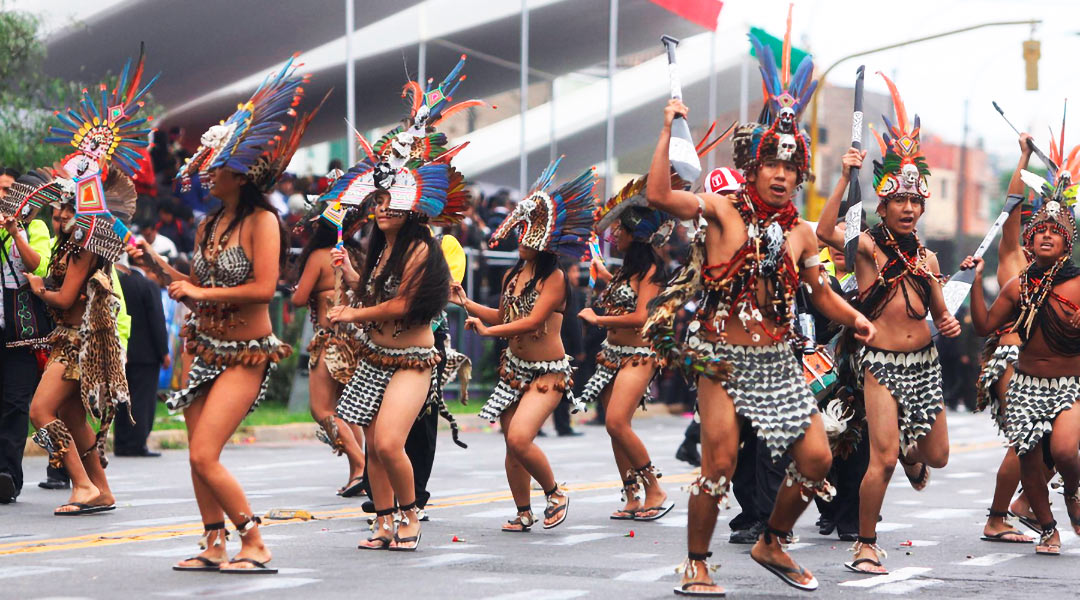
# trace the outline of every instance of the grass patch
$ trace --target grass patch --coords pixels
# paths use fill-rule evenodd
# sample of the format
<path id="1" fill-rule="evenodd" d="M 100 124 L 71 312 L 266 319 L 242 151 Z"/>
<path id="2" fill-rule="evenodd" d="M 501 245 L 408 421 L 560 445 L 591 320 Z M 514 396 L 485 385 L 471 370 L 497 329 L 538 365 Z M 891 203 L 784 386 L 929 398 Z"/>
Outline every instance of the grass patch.
<path id="1" fill-rule="evenodd" d="M 261 404 L 255 412 L 244 419 L 241 426 L 279 425 L 297 423 L 312 422 L 312 418 L 309 412 L 289 412 L 285 406 L 269 404 Z M 163 430 L 184 429 L 185 425 L 181 414 L 170 415 L 164 403 L 159 402 L 156 407 L 154 431 Z"/>

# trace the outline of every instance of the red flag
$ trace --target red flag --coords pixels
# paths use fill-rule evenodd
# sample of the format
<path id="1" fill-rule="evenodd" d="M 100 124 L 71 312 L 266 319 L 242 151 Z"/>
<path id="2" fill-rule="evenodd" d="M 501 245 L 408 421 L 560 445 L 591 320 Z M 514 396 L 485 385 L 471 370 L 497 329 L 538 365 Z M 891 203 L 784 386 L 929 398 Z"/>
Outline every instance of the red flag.
<path id="1" fill-rule="evenodd" d="M 711 31 L 716 31 L 717 27 L 718 16 L 723 5 L 722 0 L 650 0 L 654 3 L 682 17 Z"/>

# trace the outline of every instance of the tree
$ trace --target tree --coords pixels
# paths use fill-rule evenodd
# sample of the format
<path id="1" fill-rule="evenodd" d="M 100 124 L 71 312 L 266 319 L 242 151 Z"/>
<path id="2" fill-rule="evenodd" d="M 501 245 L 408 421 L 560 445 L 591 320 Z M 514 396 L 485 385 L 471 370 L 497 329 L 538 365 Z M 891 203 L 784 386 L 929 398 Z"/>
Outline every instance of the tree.
<path id="1" fill-rule="evenodd" d="M 53 164 L 73 149 L 43 143 L 50 125 L 56 124 L 53 111 L 76 105 L 80 100 L 84 82 L 70 81 L 44 74 L 42 68 L 47 51 L 40 37 L 40 20 L 33 14 L 7 9 L 0 0 L 0 55 L 5 59 L 0 61 L 0 165 L 23 171 Z M 146 96 L 147 112 L 154 104 L 151 98 Z"/>

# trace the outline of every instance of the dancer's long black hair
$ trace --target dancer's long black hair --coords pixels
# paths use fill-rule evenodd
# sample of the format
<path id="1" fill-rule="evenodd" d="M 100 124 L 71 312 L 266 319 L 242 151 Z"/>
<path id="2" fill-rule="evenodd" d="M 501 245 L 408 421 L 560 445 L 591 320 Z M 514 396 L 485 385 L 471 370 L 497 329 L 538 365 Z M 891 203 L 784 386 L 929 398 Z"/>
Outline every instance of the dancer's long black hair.
<path id="1" fill-rule="evenodd" d="M 635 278 L 643 279 L 650 269 L 655 266 L 655 271 L 649 281 L 658 285 L 663 286 L 668 279 L 667 268 L 661 256 L 649 243 L 635 240 L 631 244 L 623 256 L 623 263 L 614 275 L 610 285 L 614 285 L 623 281 L 629 281 Z"/>
<path id="2" fill-rule="evenodd" d="M 245 218 L 253 213 L 257 207 L 268 211 L 276 217 L 280 234 L 279 261 L 279 267 L 283 267 L 287 255 L 288 235 L 276 210 L 253 182 L 246 180 L 239 190 L 239 200 L 236 210 L 236 215 L 223 232 L 218 232 L 217 240 L 223 239 L 236 229 Z M 201 253 L 206 256 L 209 243 L 209 234 L 224 212 L 225 207 L 223 205 L 207 217 L 203 231 L 202 238 L 198 244 Z"/>
<path id="3" fill-rule="evenodd" d="M 535 261 L 533 276 L 518 295 L 524 295 L 530 293 L 536 288 L 537 284 L 547 279 L 559 266 L 558 258 L 556 254 L 546 251 L 538 251 Z M 515 265 L 506 274 L 503 285 L 503 293 L 505 297 L 509 292 L 508 287 L 516 276 L 523 268 L 526 262 L 524 259 L 519 258 Z M 569 302 L 571 287 L 567 276 L 564 271 L 565 294 L 564 301 Z"/>
<path id="4" fill-rule="evenodd" d="M 380 256 L 386 246 L 386 237 L 378 226 L 373 227 L 369 236 L 360 284 L 360 293 L 365 306 L 369 306 L 390 299 L 383 297 L 382 291 L 388 278 L 394 276 L 400 281 L 403 276 L 405 266 L 414 244 L 418 241 L 428 247 L 428 253 L 424 263 L 415 275 L 415 282 L 402 281 L 398 291 L 410 288 L 412 292 L 404 322 L 406 328 L 430 322 L 442 312 L 449 299 L 450 271 L 440 245 L 435 239 L 426 223 L 415 212 L 410 212 L 404 224 L 398 232 L 385 264 L 373 282 L 373 298 L 367 294 L 367 282 L 376 268 Z"/>

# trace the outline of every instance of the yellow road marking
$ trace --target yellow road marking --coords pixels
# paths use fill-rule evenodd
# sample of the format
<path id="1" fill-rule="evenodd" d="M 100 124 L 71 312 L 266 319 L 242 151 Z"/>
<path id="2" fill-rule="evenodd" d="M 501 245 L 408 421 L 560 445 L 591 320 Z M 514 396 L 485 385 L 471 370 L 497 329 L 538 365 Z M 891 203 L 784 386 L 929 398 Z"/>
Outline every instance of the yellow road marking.
<path id="1" fill-rule="evenodd" d="M 178 537 L 202 535 L 202 523 L 194 522 L 184 524 L 137 528 L 119 531 L 94 533 L 68 537 L 5 543 L 0 544 L 0 556 L 37 553 L 100 547 L 113 545 Z M 493 503 L 513 500 L 508 490 L 460 495 L 432 501 L 425 509 L 434 510 Z M 328 520 L 369 517 L 370 515 L 356 506 L 324 511 L 311 511 L 316 520 Z M 607 480 L 570 485 L 565 487 L 568 491 L 587 491 L 603 489 L 618 489 L 623 485 L 620 481 Z M 960 454 L 998 447 L 1003 447 L 1001 441 L 991 441 L 950 446 L 950 453 Z M 663 477 L 663 482 L 682 483 L 691 481 L 696 475 L 695 471 Z M 263 525 L 269 527 L 305 522 L 299 519 L 277 521 L 265 521 Z M 540 496 L 541 492 L 533 491 L 532 496 Z"/>
<path id="2" fill-rule="evenodd" d="M 98 547 L 187 536 L 202 535 L 202 522 L 184 524 L 137 528 L 111 532 L 94 533 L 68 537 L 5 543 L 0 545 L 0 555 L 28 554 Z M 433 510 L 492 503 L 513 500 L 509 491 L 499 491 L 460 495 L 433 501 L 425 509 Z M 355 506 L 323 511 L 311 511 L 316 520 L 330 520 L 352 518 L 362 518 L 371 516 Z M 618 489 L 623 484 L 619 481 L 598 481 L 565 486 L 566 490 L 573 492 L 603 489 Z M 696 473 L 683 473 L 663 478 L 665 482 L 681 483 L 691 481 Z M 268 527 L 305 522 L 299 519 L 264 521 L 264 526 Z M 538 491 L 533 491 L 532 496 L 543 495 Z"/>

